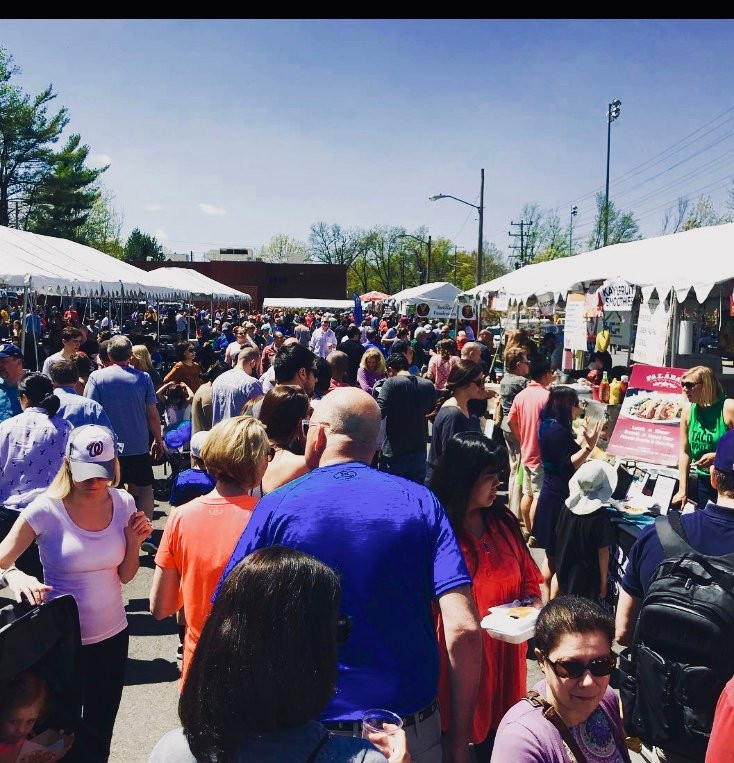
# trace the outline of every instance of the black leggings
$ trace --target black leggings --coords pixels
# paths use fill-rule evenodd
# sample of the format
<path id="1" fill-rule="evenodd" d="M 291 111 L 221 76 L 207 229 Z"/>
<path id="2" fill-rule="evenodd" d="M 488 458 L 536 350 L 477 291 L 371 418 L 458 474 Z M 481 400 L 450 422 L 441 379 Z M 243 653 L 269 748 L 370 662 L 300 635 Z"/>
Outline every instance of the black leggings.
<path id="1" fill-rule="evenodd" d="M 73 746 L 64 759 L 65 763 L 106 763 L 109 757 L 111 740 L 123 689 L 129 638 L 128 627 L 121 632 L 101 642 L 83 646 L 81 654 L 81 679 L 83 690 L 83 716 Z"/>

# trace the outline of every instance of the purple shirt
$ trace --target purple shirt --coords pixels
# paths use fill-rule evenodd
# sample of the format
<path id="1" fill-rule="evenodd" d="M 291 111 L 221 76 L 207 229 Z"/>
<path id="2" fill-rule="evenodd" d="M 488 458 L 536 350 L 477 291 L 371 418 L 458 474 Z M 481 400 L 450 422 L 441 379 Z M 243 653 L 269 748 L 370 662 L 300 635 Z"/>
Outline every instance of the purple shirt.
<path id="1" fill-rule="evenodd" d="M 360 387 L 367 393 L 372 394 L 373 388 L 376 381 L 385 377 L 385 373 L 374 374 L 365 368 L 360 367 L 357 372 L 357 381 Z"/>

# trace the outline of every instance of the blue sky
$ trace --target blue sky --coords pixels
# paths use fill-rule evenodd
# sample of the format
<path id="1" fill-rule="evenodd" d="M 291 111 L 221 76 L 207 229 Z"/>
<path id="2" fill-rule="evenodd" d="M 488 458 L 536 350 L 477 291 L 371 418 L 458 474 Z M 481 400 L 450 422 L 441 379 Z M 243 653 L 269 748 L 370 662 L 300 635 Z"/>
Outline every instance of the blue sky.
<path id="1" fill-rule="evenodd" d="M 637 215 L 645 236 L 660 234 L 662 213 L 680 196 L 709 192 L 720 211 L 725 212 L 727 178 L 734 176 L 734 102 L 731 85 L 734 60 L 733 21 L 366 20 L 218 21 L 31 21 L 0 21 L 0 41 L 23 71 L 16 81 L 33 94 L 51 82 L 71 116 L 69 130 L 79 132 L 97 160 L 112 163 L 104 179 L 124 217 L 124 234 L 136 227 L 155 235 L 171 250 L 201 252 L 223 245 L 261 246 L 280 232 L 306 241 L 311 223 L 322 220 L 350 227 L 401 225 L 411 232 L 424 225 L 434 237 L 444 236 L 469 249 L 476 247 L 477 214 L 452 200 L 428 201 L 430 194 L 447 193 L 478 203 L 480 168 L 485 168 L 485 238 L 508 250 L 510 221 L 517 220 L 526 201 L 558 211 L 565 225 L 572 204 L 578 205 L 577 238 L 586 237 L 594 219 L 593 193 L 604 188 L 607 103 L 616 97 L 622 101 L 622 115 L 612 126 L 611 199 Z M 643 164 L 700 128 L 681 150 Z"/>

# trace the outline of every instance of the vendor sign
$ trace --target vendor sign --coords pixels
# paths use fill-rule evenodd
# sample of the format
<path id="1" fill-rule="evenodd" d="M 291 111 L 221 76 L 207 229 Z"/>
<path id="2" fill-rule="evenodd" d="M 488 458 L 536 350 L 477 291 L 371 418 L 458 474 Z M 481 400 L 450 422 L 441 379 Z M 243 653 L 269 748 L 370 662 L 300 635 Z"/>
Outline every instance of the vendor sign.
<path id="1" fill-rule="evenodd" d="M 599 292 L 602 302 L 602 307 L 605 312 L 613 311 L 622 312 L 627 312 L 632 310 L 635 295 L 636 287 L 622 280 L 612 280 L 606 282 L 600 287 Z"/>
<path id="2" fill-rule="evenodd" d="M 664 304 L 656 300 L 649 300 L 640 304 L 637 329 L 634 348 L 633 359 L 638 362 L 654 365 L 661 365 L 664 361 L 668 327 L 669 311 L 665 310 Z"/>
<path id="3" fill-rule="evenodd" d="M 587 327 L 586 320 L 584 316 L 585 300 L 585 294 L 572 292 L 568 294 L 565 312 L 564 337 L 564 348 L 572 350 L 587 350 Z"/>
<path id="4" fill-rule="evenodd" d="M 406 315 L 411 314 L 415 314 L 419 317 L 424 318 L 434 318 L 451 319 L 456 313 L 454 302 L 445 302 L 438 300 L 425 300 L 415 303 L 403 303 L 403 308 L 400 313 Z"/>
<path id="5" fill-rule="evenodd" d="M 537 295 L 537 303 L 541 314 L 545 316 L 552 316 L 555 311 L 555 295 L 551 292 L 541 294 Z"/>
<path id="6" fill-rule="evenodd" d="M 493 297 L 491 305 L 493 311 L 503 312 L 507 310 L 509 305 L 509 296 L 504 292 L 499 292 Z"/>
<path id="7" fill-rule="evenodd" d="M 679 441 L 680 423 L 685 404 L 680 381 L 685 369 L 638 364 L 633 366 L 629 386 L 606 452 L 619 456 L 650 463 L 671 466 L 677 465 L 680 450 Z"/>

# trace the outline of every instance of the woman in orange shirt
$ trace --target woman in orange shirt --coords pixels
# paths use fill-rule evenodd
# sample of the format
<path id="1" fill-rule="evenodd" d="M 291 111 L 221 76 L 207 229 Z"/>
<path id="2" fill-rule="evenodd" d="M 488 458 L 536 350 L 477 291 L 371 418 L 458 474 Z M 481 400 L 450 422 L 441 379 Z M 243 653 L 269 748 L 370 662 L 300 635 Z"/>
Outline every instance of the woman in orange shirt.
<path id="1" fill-rule="evenodd" d="M 460 432 L 449 440 L 431 478 L 430 486 L 445 508 L 458 539 L 473 581 L 472 592 L 481 619 L 487 614 L 489 608 L 519 600 L 540 608 L 540 585 L 542 577 L 523 540 L 518 520 L 505 505 L 493 506 L 500 480 L 500 474 L 507 469 L 505 452 L 485 436 L 476 432 Z M 495 733 L 505 712 L 525 695 L 527 682 L 526 643 L 513 644 L 497 640 L 484 631 L 480 687 L 473 718 L 473 738 L 478 763 L 490 760 Z M 441 669 L 439 685 L 442 730 L 447 733 L 451 727 L 451 697 L 447 654 L 441 618 L 436 616 L 440 649 Z"/>
<path id="2" fill-rule="evenodd" d="M 270 457 L 271 449 L 265 429 L 260 421 L 250 416 L 240 416 L 223 420 L 211 430 L 201 453 L 207 472 L 217 480 L 214 490 L 206 495 L 174 508 L 169 515 L 155 559 L 156 566 L 150 597 L 150 610 L 157 620 L 184 609 L 186 622 L 182 671 L 185 676 L 205 621 L 211 609 L 211 599 L 224 569 L 240 536 L 245 529 L 257 501 L 248 492 L 260 485 Z"/>
<path id="3" fill-rule="evenodd" d="M 196 347 L 191 341 L 181 342 L 176 345 L 176 350 L 179 360 L 163 379 L 163 383 L 174 382 L 184 382 L 194 394 L 203 383 L 201 365 L 195 360 L 196 354 Z"/>

